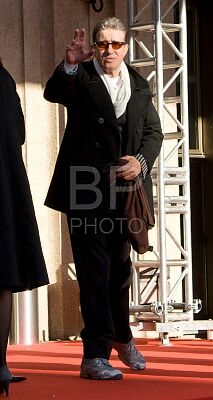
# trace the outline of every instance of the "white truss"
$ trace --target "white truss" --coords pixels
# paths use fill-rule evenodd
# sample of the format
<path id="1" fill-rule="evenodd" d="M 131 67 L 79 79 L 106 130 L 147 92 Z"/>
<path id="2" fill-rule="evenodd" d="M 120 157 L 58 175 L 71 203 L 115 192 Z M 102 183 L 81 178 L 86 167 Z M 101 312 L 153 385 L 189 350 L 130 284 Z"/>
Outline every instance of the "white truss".
<path id="1" fill-rule="evenodd" d="M 193 314 L 201 310 L 201 300 L 193 300 L 192 277 L 191 232 L 189 151 L 188 106 L 187 57 L 187 35 L 186 0 L 140 0 L 128 0 L 128 16 L 130 36 L 129 41 L 129 61 L 132 66 L 142 68 L 141 72 L 149 81 L 155 95 L 154 99 L 161 121 L 165 137 L 163 147 L 156 166 L 152 172 L 155 191 L 156 235 L 153 251 L 142 257 L 132 252 L 133 268 L 132 300 L 130 310 L 137 320 L 146 321 L 158 321 L 156 331 L 161 332 L 163 341 L 167 343 L 170 332 L 176 331 L 170 322 L 181 321 L 183 330 L 185 325 L 187 331 L 189 326 L 193 328 Z"/>

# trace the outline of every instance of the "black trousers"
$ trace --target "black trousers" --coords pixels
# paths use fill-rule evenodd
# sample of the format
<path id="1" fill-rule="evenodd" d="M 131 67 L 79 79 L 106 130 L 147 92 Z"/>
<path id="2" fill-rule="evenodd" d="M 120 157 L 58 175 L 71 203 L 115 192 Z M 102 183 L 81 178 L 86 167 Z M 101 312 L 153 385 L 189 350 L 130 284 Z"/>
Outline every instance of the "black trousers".
<path id="1" fill-rule="evenodd" d="M 100 357 L 108 359 L 110 357 L 113 341 L 125 343 L 129 342 L 133 338 L 129 324 L 129 289 L 131 282 L 131 272 L 130 245 L 121 227 L 120 221 L 113 217 L 107 218 L 75 218 L 71 215 L 67 215 L 69 229 L 73 254 L 80 291 L 80 298 L 81 310 L 84 323 L 84 327 L 80 334 L 83 341 L 85 358 L 91 358 Z"/>

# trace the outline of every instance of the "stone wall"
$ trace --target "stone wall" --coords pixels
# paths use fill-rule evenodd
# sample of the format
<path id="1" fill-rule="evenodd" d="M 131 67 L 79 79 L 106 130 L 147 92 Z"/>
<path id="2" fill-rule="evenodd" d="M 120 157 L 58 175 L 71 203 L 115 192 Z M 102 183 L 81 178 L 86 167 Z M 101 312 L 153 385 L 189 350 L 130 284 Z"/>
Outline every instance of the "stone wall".
<path id="1" fill-rule="evenodd" d="M 92 30 L 95 23 L 104 17 L 116 15 L 127 21 L 126 1 L 116 1 L 112 0 L 104 1 L 104 6 L 101 12 L 95 12 L 87 0 L 3 0 L 0 7 L 0 52 L 4 65 L 15 79 L 25 116 L 26 130 L 26 142 L 23 148 L 23 155 L 30 183 L 45 258 L 51 284 L 46 288 L 39 288 L 39 339 L 61 339 L 79 335 L 82 324 L 79 308 L 79 295 L 65 217 L 59 213 L 48 208 L 43 205 L 54 167 L 60 143 L 64 130 L 66 117 L 63 107 L 46 102 L 43 97 L 43 90 L 46 82 L 56 66 L 63 58 L 66 46 L 72 39 L 74 30 L 78 27 L 85 27 L 88 33 L 87 41 L 89 45 Z"/>

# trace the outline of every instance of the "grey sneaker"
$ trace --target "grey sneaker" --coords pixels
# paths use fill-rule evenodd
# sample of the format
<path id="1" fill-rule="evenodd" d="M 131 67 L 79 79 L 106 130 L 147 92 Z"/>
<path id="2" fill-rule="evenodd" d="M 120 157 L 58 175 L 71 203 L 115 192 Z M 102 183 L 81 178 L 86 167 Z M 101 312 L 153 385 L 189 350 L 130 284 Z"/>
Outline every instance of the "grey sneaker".
<path id="1" fill-rule="evenodd" d="M 118 352 L 118 356 L 121 361 L 132 369 L 137 370 L 142 370 L 146 368 L 146 362 L 144 358 L 135 346 L 133 338 L 129 343 L 125 344 L 121 343 L 115 343 L 113 344 L 113 348 Z"/>
<path id="2" fill-rule="evenodd" d="M 83 358 L 82 361 L 81 365 L 80 376 L 81 378 L 96 379 L 106 380 L 107 379 L 112 379 L 117 380 L 122 379 L 122 372 L 119 370 L 113 367 L 110 364 L 107 359 L 101 358 L 97 358 L 89 359 Z"/>

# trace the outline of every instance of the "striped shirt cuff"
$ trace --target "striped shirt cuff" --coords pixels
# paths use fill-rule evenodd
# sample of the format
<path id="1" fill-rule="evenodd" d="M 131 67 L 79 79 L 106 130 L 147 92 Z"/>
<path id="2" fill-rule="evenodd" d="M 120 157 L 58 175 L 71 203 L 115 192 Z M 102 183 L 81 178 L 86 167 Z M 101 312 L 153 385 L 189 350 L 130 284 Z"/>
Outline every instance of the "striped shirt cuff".
<path id="1" fill-rule="evenodd" d="M 140 154 L 135 155 L 135 158 L 140 162 L 141 166 L 141 170 L 143 178 L 144 180 L 146 177 L 146 175 L 148 171 L 148 169 L 146 161 L 143 155 L 139 153 Z"/>
<path id="2" fill-rule="evenodd" d="M 69 64 L 64 60 L 63 66 L 65 73 L 66 73 L 70 75 L 71 75 L 75 74 L 78 68 L 78 64 L 73 65 Z"/>

